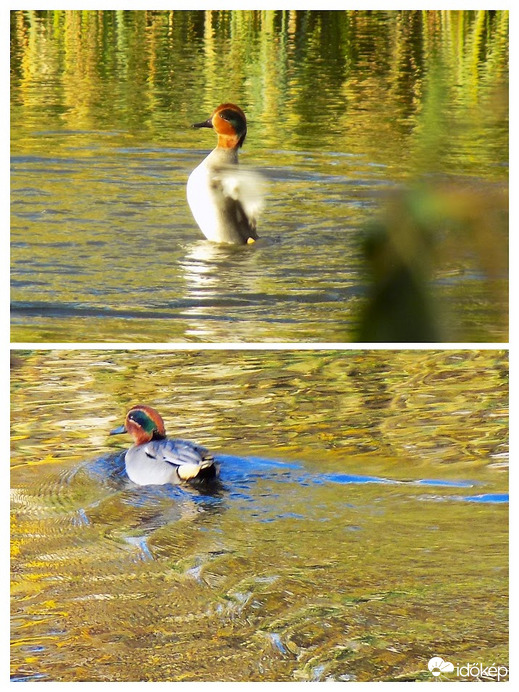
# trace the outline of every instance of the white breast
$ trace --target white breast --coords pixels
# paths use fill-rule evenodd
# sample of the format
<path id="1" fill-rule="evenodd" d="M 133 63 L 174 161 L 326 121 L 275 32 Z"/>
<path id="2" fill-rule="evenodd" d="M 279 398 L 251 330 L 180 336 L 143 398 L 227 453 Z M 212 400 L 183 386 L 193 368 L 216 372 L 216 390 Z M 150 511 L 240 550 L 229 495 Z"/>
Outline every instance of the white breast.
<path id="1" fill-rule="evenodd" d="M 214 242 L 218 242 L 220 235 L 219 230 L 220 220 L 220 216 L 214 193 L 210 185 L 210 171 L 204 160 L 190 175 L 187 184 L 187 200 L 194 218 L 206 238 Z"/>
<path id="2" fill-rule="evenodd" d="M 254 172 L 240 168 L 235 163 L 222 160 L 221 150 L 215 150 L 190 174 L 187 185 L 187 200 L 196 222 L 207 239 L 216 242 L 245 242 L 249 236 L 255 237 L 256 220 L 263 203 L 265 183 L 263 177 Z"/>

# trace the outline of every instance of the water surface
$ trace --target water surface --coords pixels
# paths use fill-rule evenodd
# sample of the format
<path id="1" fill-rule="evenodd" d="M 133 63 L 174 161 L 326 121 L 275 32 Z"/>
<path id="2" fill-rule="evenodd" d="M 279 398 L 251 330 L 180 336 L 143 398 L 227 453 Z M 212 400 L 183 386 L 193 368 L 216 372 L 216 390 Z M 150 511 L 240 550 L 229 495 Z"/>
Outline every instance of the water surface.
<path id="1" fill-rule="evenodd" d="M 70 681 L 264 681 L 431 680 L 426 663 L 435 654 L 460 665 L 471 661 L 508 665 L 507 578 L 508 361 L 505 351 L 443 352 L 424 351 L 339 352 L 213 351 L 170 353 L 110 351 L 15 351 L 12 375 L 12 675 L 15 680 Z M 159 408 L 171 435 L 196 440 L 214 451 L 221 465 L 220 486 L 206 489 L 134 486 L 125 475 L 122 454 L 130 441 L 107 433 L 121 422 L 128 407 L 139 400 Z"/>
<path id="2" fill-rule="evenodd" d="M 440 251 L 432 256 L 434 268 L 426 283 L 446 324 L 437 341 L 507 341 L 507 263 L 497 251 L 507 247 L 506 203 L 508 148 L 508 12 L 248 12 L 129 12 L 12 12 L 11 103 L 12 143 L 12 341 L 61 342 L 353 341 L 369 283 L 360 257 L 367 224 L 384 214 L 387 194 L 423 179 L 463 191 L 461 213 L 454 209 L 454 221 L 434 220 L 433 229 Z M 202 237 L 185 202 L 185 186 L 189 174 L 214 145 L 213 132 L 190 129 L 223 101 L 238 102 L 250 121 L 241 163 L 264 173 L 269 182 L 266 209 L 258 227 L 262 242 L 252 247 L 233 249 L 212 245 Z"/>

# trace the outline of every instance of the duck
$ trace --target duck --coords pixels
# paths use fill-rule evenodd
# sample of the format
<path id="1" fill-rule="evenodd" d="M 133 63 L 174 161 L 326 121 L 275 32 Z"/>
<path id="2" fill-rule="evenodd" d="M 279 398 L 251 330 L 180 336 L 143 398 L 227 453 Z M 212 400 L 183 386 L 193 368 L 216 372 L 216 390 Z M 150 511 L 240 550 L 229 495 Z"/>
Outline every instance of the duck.
<path id="1" fill-rule="evenodd" d="M 260 174 L 238 167 L 238 151 L 243 145 L 247 132 L 246 116 L 240 107 L 231 103 L 223 103 L 217 107 L 206 121 L 193 124 L 193 128 L 213 128 L 217 135 L 217 146 L 192 172 L 188 179 L 186 191 L 188 204 L 195 220 L 203 234 L 209 241 L 237 245 L 251 244 L 258 240 L 257 228 L 257 218 L 263 206 L 264 192 L 264 179 Z"/>
<path id="2" fill-rule="evenodd" d="M 137 485 L 151 485 L 178 484 L 195 480 L 212 480 L 218 475 L 218 469 L 214 457 L 206 448 L 187 440 L 167 438 L 163 419 L 155 409 L 147 405 L 139 404 L 132 407 L 127 413 L 124 424 L 111 431 L 110 435 L 127 433 L 131 435 L 135 444 L 125 452 L 125 466 L 128 477 Z"/>

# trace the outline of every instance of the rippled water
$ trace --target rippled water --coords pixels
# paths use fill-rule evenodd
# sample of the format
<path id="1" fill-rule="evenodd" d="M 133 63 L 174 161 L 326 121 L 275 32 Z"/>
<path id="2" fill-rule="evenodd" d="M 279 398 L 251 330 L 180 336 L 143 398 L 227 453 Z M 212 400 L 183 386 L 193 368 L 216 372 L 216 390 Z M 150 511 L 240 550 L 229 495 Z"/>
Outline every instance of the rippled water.
<path id="1" fill-rule="evenodd" d="M 301 154 L 290 158 L 300 162 L 295 170 L 268 171 L 274 196 L 263 224 L 262 239 L 252 248 L 226 248 L 201 239 L 185 202 L 186 177 L 207 152 L 183 149 L 150 151 L 120 150 L 115 142 L 112 151 L 85 151 L 86 157 L 57 161 L 14 158 L 14 176 L 24 187 L 13 186 L 17 231 L 12 250 L 16 270 L 13 276 L 13 319 L 24 330 L 15 332 L 28 340 L 35 331 L 49 340 L 68 341 L 72 332 L 79 340 L 124 341 L 168 341 L 178 339 L 227 341 L 312 340 L 318 333 L 324 340 L 339 341 L 344 333 L 344 306 L 355 300 L 359 290 L 354 277 L 360 263 L 351 209 L 357 218 L 372 205 L 369 196 L 388 183 L 380 179 L 378 170 L 366 166 L 363 180 L 350 175 L 359 176 L 359 163 L 343 159 L 342 174 L 313 173 L 312 164 L 326 170 L 328 157 Z M 330 217 L 321 217 L 316 202 L 339 208 L 340 232 Z M 319 186 L 319 200 L 307 199 L 310 181 Z M 61 209 L 48 209 L 48 196 L 65 200 Z M 286 202 L 297 203 L 298 213 L 286 220 Z M 76 185 L 98 191 L 78 200 Z M 348 197 L 337 206 L 338 186 Z M 41 182 L 55 179 L 50 190 L 41 189 Z M 59 147 L 74 150 L 73 136 L 67 146 L 62 140 Z M 194 144 L 195 135 L 187 131 L 185 139 Z M 287 156 L 277 152 L 277 163 Z"/>
<path id="2" fill-rule="evenodd" d="M 177 353 L 92 351 L 15 352 L 12 373 L 12 674 L 14 680 L 109 681 L 155 680 L 192 681 L 430 680 L 426 662 L 436 653 L 461 664 L 473 660 L 507 665 L 507 556 L 508 366 L 506 352 L 357 352 L 209 351 Z M 158 407 L 171 434 L 199 441 L 214 451 L 221 467 L 220 484 L 208 488 L 134 486 L 125 475 L 122 454 L 130 440 L 109 438 L 108 431 L 121 421 L 128 406 L 140 400 Z"/>
<path id="3" fill-rule="evenodd" d="M 360 238 L 366 234 L 366 224 L 384 213 L 386 194 L 427 174 L 447 185 L 471 190 L 463 209 L 479 208 L 463 234 L 457 215 L 452 232 L 459 244 L 446 246 L 444 221 L 432 224 L 442 250 L 434 268 L 431 288 L 439 310 L 446 309 L 445 328 L 438 341 L 507 341 L 506 261 L 496 250 L 506 246 L 507 131 L 507 13 L 285 12 L 13 12 L 11 102 L 12 142 L 12 341 L 150 341 L 352 341 L 369 283 L 361 262 Z M 266 209 L 259 226 L 261 242 L 252 247 L 227 250 L 204 241 L 186 205 L 185 186 L 189 174 L 214 145 L 214 133 L 190 129 L 223 101 L 237 101 L 246 111 L 250 125 L 241 163 L 264 172 L 269 181 Z M 497 188 L 504 199 L 494 205 L 493 194 Z M 450 41 L 455 29 L 461 40 Z M 442 45 L 441 57 L 432 47 Z"/>

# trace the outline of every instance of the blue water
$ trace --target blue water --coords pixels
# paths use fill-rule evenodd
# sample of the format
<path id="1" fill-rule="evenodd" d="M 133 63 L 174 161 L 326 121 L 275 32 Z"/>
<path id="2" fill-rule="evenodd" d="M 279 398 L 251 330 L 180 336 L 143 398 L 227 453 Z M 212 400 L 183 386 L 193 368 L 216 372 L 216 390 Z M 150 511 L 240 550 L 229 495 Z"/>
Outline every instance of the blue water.
<path id="1" fill-rule="evenodd" d="M 259 457 L 243 457 L 228 455 L 219 455 L 215 457 L 220 467 L 219 479 L 214 483 L 202 486 L 190 485 L 136 486 L 125 476 L 124 453 L 102 457 L 81 467 L 101 484 L 119 490 L 124 489 L 130 492 L 131 503 L 137 506 L 156 502 L 168 497 L 178 501 L 187 497 L 192 501 L 208 507 L 246 501 L 254 511 L 261 509 L 263 496 L 257 489 L 258 481 L 268 481 L 272 484 L 269 498 L 276 497 L 282 492 L 285 484 L 305 486 L 324 486 L 333 484 L 362 486 L 368 484 L 405 488 L 421 487 L 447 489 L 472 489 L 471 494 L 464 495 L 448 493 L 431 496 L 413 495 L 417 502 L 432 499 L 436 501 L 494 503 L 508 503 L 508 494 L 494 492 L 473 494 L 474 487 L 483 490 L 481 482 L 469 479 L 459 479 L 429 478 L 406 480 L 360 474 L 322 473 L 309 472 L 303 464 Z M 282 512 L 276 518 L 283 518 L 288 516 L 304 518 L 300 513 Z M 88 509 L 82 509 L 80 516 L 82 521 L 87 521 Z"/>

